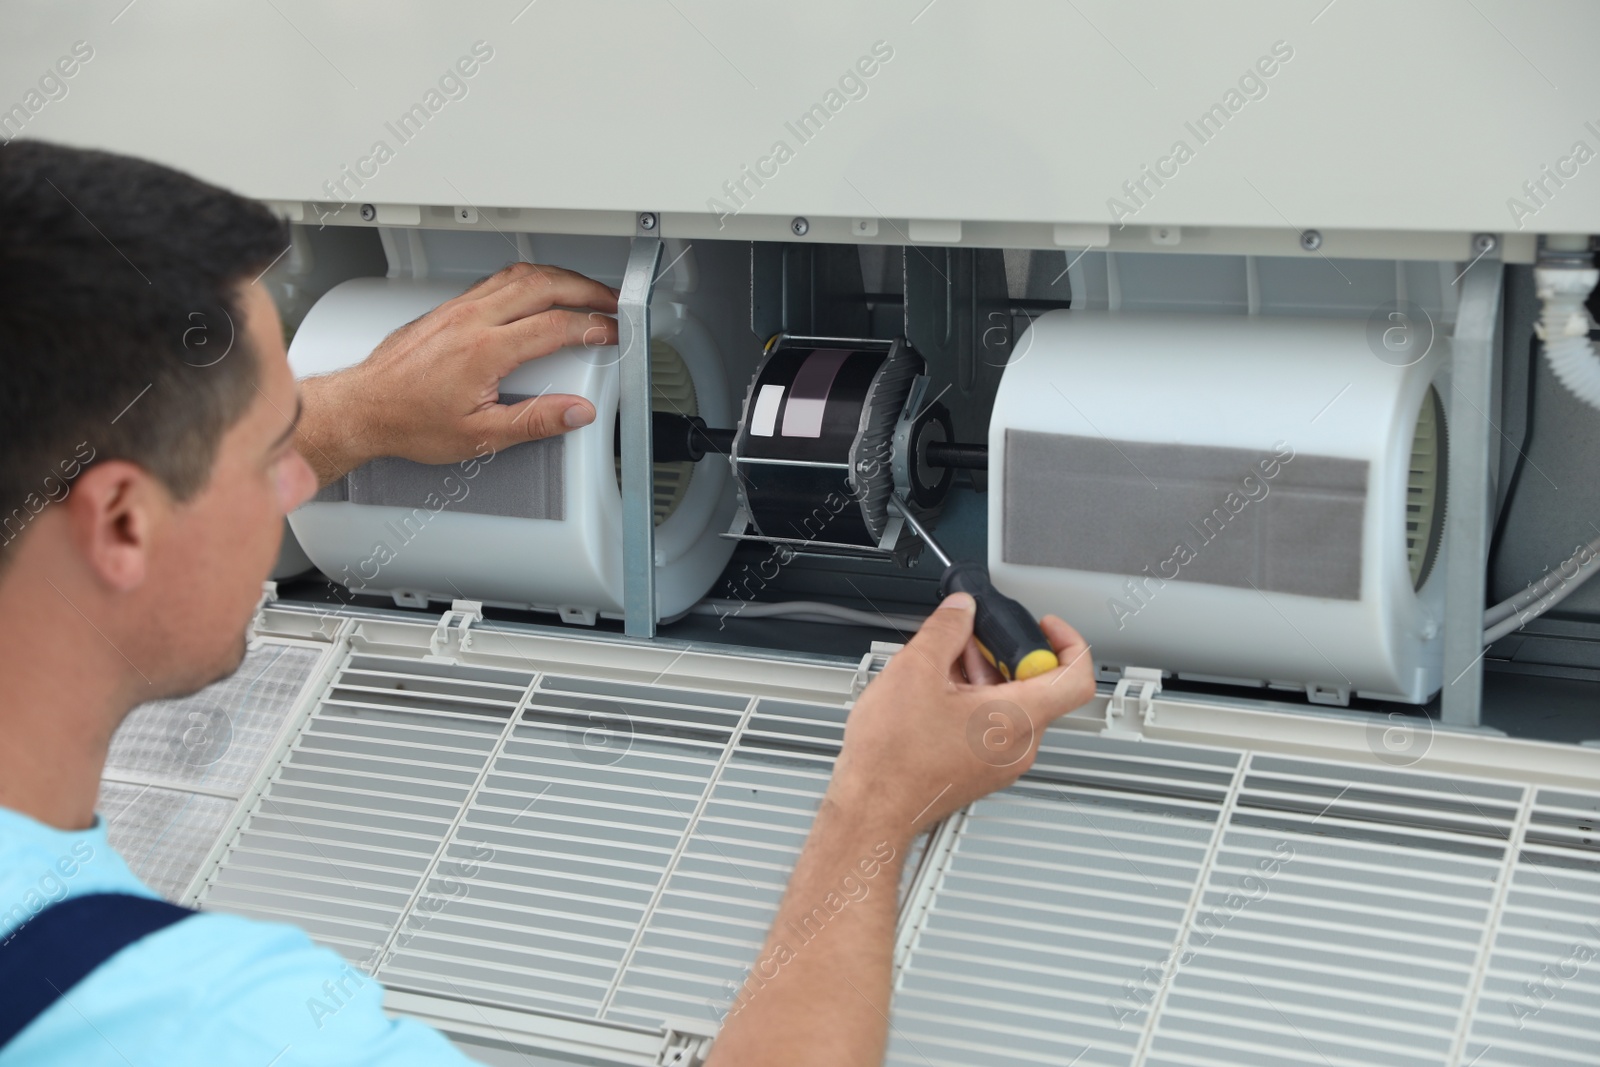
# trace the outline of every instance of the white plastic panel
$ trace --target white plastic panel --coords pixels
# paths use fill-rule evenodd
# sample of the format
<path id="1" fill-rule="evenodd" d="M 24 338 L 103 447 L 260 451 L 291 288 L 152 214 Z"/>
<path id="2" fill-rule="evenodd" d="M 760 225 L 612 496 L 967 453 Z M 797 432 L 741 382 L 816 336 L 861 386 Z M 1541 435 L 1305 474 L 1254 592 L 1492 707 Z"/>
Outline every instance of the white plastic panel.
<path id="1" fill-rule="evenodd" d="M 1230 733 L 1200 730 L 1198 708 L 1160 699 L 1144 740 L 1105 737 L 1078 715 L 1048 732 L 1039 761 L 1018 786 L 971 806 L 934 839 L 902 913 L 890 1062 L 902 1064 L 1092 1064 L 1218 1067 L 1595 1063 L 1600 1003 L 1600 793 L 1533 783 L 1534 771 L 1495 769 L 1468 753 L 1499 751 L 1510 768 L 1536 756 L 1570 783 L 1589 764 L 1583 751 L 1439 733 L 1427 769 L 1389 767 L 1333 743 L 1348 719 L 1259 714 Z M 463 1032 L 532 1049 L 587 1049 L 604 1062 L 651 1063 L 664 1028 L 711 1035 L 758 952 L 829 775 L 845 717 L 834 668 L 803 675 L 784 663 L 579 640 L 476 635 L 470 665 L 423 657 L 432 628 L 363 623 L 366 640 L 340 669 L 206 883 L 204 905 L 295 922 L 385 979 L 394 1006 Z M 1244 713 L 1215 707 L 1217 724 Z"/>
<path id="2" fill-rule="evenodd" d="M 648 1025 L 664 1018 L 689 1017 L 716 1025 L 730 1007 L 762 945 L 827 785 L 842 737 L 845 708 L 762 700 L 718 779 L 611 1002 L 607 1018 Z"/>
<path id="3" fill-rule="evenodd" d="M 533 680 L 534 674 L 359 654 L 352 655 L 303 729 L 201 895 L 199 904 L 272 921 L 293 921 L 356 964 L 371 968 L 389 942 Z"/>
<path id="4" fill-rule="evenodd" d="M 1499 930 L 1476 1003 L 1470 1041 L 1462 1062 L 1486 1067 L 1541 1067 L 1548 1064 L 1600 1064 L 1600 1042 L 1596 1038 L 1596 1020 L 1600 1018 L 1600 833 L 1600 795 L 1541 788 L 1537 794 L 1523 839 L 1523 847 L 1500 918 Z"/>
<path id="5" fill-rule="evenodd" d="M 413 908 L 378 976 L 388 985 L 510 1006 L 594 1017 L 598 1014 L 635 933 L 644 920 L 710 780 L 749 703 L 748 698 L 546 675 L 473 799 L 419 902 Z"/>
<path id="6" fill-rule="evenodd" d="M 765 936 L 828 781 L 847 709 L 834 702 L 807 703 L 655 684 L 427 661 L 373 644 L 348 656 L 211 875 L 200 897 L 202 906 L 301 925 L 315 938 L 379 977 L 390 990 L 615 1027 L 616 1034 L 659 1032 L 664 1024 L 712 1034 L 734 998 Z M 900 885 L 885 890 L 904 893 L 925 842 L 916 842 Z"/>
<path id="7" fill-rule="evenodd" d="M 1124 745 L 1129 777 L 1095 783 L 1106 741 L 1079 736 L 1063 746 L 1053 731 L 1037 769 L 1014 789 L 974 805 L 964 818 L 899 981 L 889 1062 L 909 1064 L 1082 1064 L 1232 1067 L 1597 1063 L 1600 1008 L 1600 832 L 1600 795 L 1543 788 L 1533 803 L 1523 784 L 1303 758 L 1150 744 Z M 1235 791 L 1206 795 L 1172 788 L 1170 767 L 1199 753 L 1243 759 Z"/>
<path id="8" fill-rule="evenodd" d="M 1281 229 L 1288 249 L 1301 226 L 1591 233 L 1600 227 L 1600 203 L 1569 155 L 1578 138 L 1595 145 L 1582 102 L 1600 99 L 1600 78 L 1590 54 L 1600 15 L 1585 3 L 1382 3 L 1171 5 L 1158 16 L 1118 3 L 974 5 L 916 2 L 888 8 L 831 0 L 794 10 L 701 0 L 636 8 L 531 4 L 418 7 L 397 18 L 364 4 L 324 9 L 299 3 L 199 11 L 141 4 L 129 10 L 28 5 L 0 44 L 0 68 L 14 72 L 4 102 L 29 106 L 4 132 L 149 155 L 258 197 L 475 207 L 478 228 L 510 228 L 496 207 L 663 212 L 669 236 L 678 213 L 693 213 L 710 234 L 761 217 L 783 238 L 792 215 L 810 216 L 812 239 L 843 240 L 851 218 L 897 220 L 877 233 L 926 232 L 922 222 L 992 220 Z M 553 159 L 549 145 L 587 145 L 594 128 L 625 115 L 629 163 L 600 166 L 584 151 Z M 94 51 L 72 78 L 27 95 L 78 40 Z M 1548 182 L 1531 218 L 1509 209 L 1529 180 Z M 587 41 L 604 29 L 604 53 L 550 43 Z M 1414 168 L 1415 180 L 1396 180 L 1397 158 Z M 567 101 L 530 115 L 528 101 Z M 1540 169 L 1565 169 L 1560 189 Z"/>
<path id="9" fill-rule="evenodd" d="M 930 908 L 899 979 L 889 1057 L 891 1064 L 1022 1064 L 1067 1062 L 1081 1053 L 1081 1063 L 1130 1064 L 1141 1037 L 1137 1021 L 1120 1021 L 1110 1009 L 1149 961 L 1163 959 L 1182 932 L 1195 881 L 1201 877 L 1240 758 L 1234 753 L 1055 733 L 1049 734 L 1033 771 L 1018 786 L 973 805 L 962 822 Z"/>
<path id="10" fill-rule="evenodd" d="M 1445 782 L 1424 776 L 1256 754 L 1252 760 L 1178 960 L 1167 968 L 1165 995 L 1146 1064 L 1203 1066 L 1219 1061 L 1242 1065 L 1328 1064 L 1419 1065 L 1450 1063 L 1476 971 L 1523 792 L 1516 786 L 1467 780 Z"/>

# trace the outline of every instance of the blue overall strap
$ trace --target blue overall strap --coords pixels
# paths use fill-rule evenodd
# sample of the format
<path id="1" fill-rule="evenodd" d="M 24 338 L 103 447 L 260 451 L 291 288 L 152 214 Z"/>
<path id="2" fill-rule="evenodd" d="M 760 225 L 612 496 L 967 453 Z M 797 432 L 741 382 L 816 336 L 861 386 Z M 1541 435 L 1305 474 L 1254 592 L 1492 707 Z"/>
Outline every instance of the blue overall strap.
<path id="1" fill-rule="evenodd" d="M 108 893 L 79 896 L 61 901 L 40 911 L 0 943 L 0 1048 L 4 1048 L 22 1030 L 107 959 L 129 945 L 195 912 L 159 899 L 126 894 Z"/>

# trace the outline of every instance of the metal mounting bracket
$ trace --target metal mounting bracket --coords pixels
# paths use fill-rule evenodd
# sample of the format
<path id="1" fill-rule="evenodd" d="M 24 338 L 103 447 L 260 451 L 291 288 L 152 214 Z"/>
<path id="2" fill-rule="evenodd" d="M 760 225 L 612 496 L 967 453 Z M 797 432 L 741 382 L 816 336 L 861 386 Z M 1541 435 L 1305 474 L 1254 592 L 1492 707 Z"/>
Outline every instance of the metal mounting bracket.
<path id="1" fill-rule="evenodd" d="M 658 618 L 655 565 L 652 437 L 651 433 L 652 389 L 649 352 L 651 331 L 650 304 L 662 251 L 659 214 L 640 212 L 618 299 L 618 344 L 620 371 L 620 427 L 623 546 L 623 591 L 625 632 L 630 637 L 654 638 Z"/>
<path id="2" fill-rule="evenodd" d="M 1443 549 L 1445 570 L 1441 720 L 1453 726 L 1478 727 L 1481 718 L 1486 571 L 1492 509 L 1491 450 L 1497 439 L 1492 410 L 1504 269 L 1498 253 L 1490 251 L 1464 271 L 1452 344 L 1451 387 L 1447 426 L 1447 504 Z"/>
<path id="3" fill-rule="evenodd" d="M 905 523 L 903 517 L 899 515 L 891 515 L 887 521 L 884 533 L 877 546 L 882 551 L 892 553 L 896 548 L 905 528 Z"/>
<path id="4" fill-rule="evenodd" d="M 1126 666 L 1108 702 L 1105 715 L 1106 723 L 1102 735 L 1142 740 L 1144 727 L 1154 721 L 1153 698 L 1162 688 L 1162 671 L 1158 669 Z"/>

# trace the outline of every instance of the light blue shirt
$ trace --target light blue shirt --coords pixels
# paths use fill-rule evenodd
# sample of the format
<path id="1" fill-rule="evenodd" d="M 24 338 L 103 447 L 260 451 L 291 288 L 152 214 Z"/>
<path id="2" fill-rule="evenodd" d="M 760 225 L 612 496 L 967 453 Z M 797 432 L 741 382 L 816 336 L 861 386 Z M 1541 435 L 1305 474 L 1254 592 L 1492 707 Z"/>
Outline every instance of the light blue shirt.
<path id="1" fill-rule="evenodd" d="M 327 949 L 315 946 L 299 928 L 216 913 L 203 913 L 186 918 L 123 949 L 53 1004 L 0 1052 L 0 1067 L 420 1067 L 464 1067 L 473 1063 L 435 1030 L 413 1020 L 387 1018 L 382 1009 L 382 986 Z M 155 897 L 109 845 L 103 819 L 88 831 L 60 831 L 0 807 L 0 940 L 49 903 L 86 894 L 113 892 Z"/>

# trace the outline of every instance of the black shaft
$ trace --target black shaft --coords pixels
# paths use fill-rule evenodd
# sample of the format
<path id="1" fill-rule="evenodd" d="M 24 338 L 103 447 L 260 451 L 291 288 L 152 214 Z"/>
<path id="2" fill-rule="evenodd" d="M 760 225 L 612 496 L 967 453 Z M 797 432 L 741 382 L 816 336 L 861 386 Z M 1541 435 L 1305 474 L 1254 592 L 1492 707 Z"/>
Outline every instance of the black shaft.
<path id="1" fill-rule="evenodd" d="M 736 430 L 707 427 L 703 419 L 696 416 L 685 416 L 670 412 L 652 412 L 652 457 L 654 462 L 697 462 L 709 454 L 730 454 Z M 614 430 L 614 446 L 620 451 L 620 416 Z"/>
<path id="2" fill-rule="evenodd" d="M 703 439 L 706 447 L 702 448 L 702 455 L 711 452 L 727 455 L 731 454 L 731 450 L 737 433 L 737 429 L 727 429 L 708 427 L 702 425 L 697 428 L 697 436 Z"/>
<path id="3" fill-rule="evenodd" d="M 927 463 L 932 466 L 976 470 L 988 470 L 988 446 L 984 444 L 976 444 L 949 442 L 932 442 L 927 445 L 924 457 Z"/>

